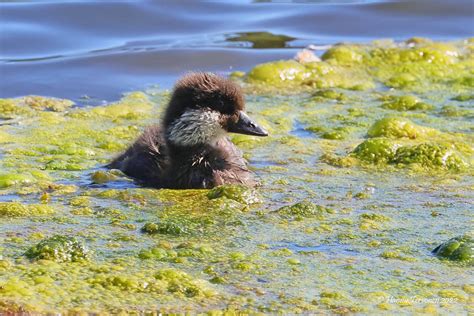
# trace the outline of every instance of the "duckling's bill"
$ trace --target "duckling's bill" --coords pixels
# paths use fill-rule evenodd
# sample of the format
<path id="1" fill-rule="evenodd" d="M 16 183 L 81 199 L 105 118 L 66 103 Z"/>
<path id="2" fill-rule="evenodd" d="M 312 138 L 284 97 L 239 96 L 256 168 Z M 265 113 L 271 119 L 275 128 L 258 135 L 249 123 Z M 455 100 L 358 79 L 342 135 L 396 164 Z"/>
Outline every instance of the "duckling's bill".
<path id="1" fill-rule="evenodd" d="M 257 136 L 268 136 L 268 132 L 263 128 L 251 120 L 249 116 L 243 111 L 239 111 L 239 119 L 235 122 L 231 122 L 228 127 L 228 132 L 243 134 Z"/>

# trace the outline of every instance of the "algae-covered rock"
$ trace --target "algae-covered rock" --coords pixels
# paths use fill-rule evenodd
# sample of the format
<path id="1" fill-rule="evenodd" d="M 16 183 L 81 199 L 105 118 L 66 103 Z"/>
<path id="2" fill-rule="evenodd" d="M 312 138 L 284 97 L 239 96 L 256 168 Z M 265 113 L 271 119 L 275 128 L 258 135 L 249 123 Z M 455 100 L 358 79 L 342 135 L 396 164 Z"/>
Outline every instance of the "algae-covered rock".
<path id="1" fill-rule="evenodd" d="M 407 119 L 395 117 L 386 117 L 375 122 L 369 129 L 367 133 L 369 137 L 378 137 L 401 138 L 405 137 L 413 139 L 418 138 L 427 134 L 431 131 L 426 128 L 417 125 Z"/>
<path id="2" fill-rule="evenodd" d="M 74 262 L 88 259 L 90 256 L 90 251 L 85 246 L 85 245 L 74 237 L 61 235 L 57 235 L 43 240 L 36 245 L 30 248 L 24 255 L 33 260 L 39 260 L 44 259 L 59 262 Z"/>
<path id="3" fill-rule="evenodd" d="M 389 98 L 388 102 L 382 103 L 382 108 L 400 111 L 404 111 L 425 110 L 429 110 L 433 108 L 433 106 L 429 104 L 422 102 L 414 96 L 407 95 L 405 96 L 393 96 Z"/>
<path id="4" fill-rule="evenodd" d="M 388 139 L 382 138 L 373 138 L 366 140 L 360 144 L 352 151 L 352 155 L 361 160 L 368 162 L 377 163 L 381 162 L 386 163 L 392 161 L 395 156 L 397 149 L 399 145 Z"/>
<path id="5" fill-rule="evenodd" d="M 55 213 L 54 209 L 48 205 L 40 204 L 24 204 L 17 202 L 0 202 L 0 217 L 18 217 L 39 216 L 50 215 Z"/>
<path id="6" fill-rule="evenodd" d="M 271 62 L 268 63 L 260 64 L 253 68 L 248 74 L 248 80 L 251 82 L 261 82 L 269 84 L 278 85 L 283 83 L 292 82 L 300 82 L 308 76 L 305 66 L 293 60 L 284 61 L 283 60 L 279 61 Z"/>
<path id="7" fill-rule="evenodd" d="M 322 217 L 326 214 L 330 214 L 335 212 L 333 209 L 323 206 L 315 204 L 309 201 L 302 201 L 295 204 L 287 206 L 282 207 L 276 210 L 277 213 L 284 218 L 299 220 L 303 220 L 304 218 L 315 217 Z"/>
<path id="8" fill-rule="evenodd" d="M 224 197 L 238 202 L 244 204 L 248 204 L 246 205 L 257 203 L 261 201 L 256 191 L 252 189 L 245 186 L 239 185 L 222 185 L 212 189 L 208 192 L 207 196 L 210 200 Z"/>
<path id="9" fill-rule="evenodd" d="M 416 163 L 424 167 L 432 168 L 439 167 L 457 171 L 467 168 L 467 164 L 461 157 L 461 156 L 452 149 L 442 145 L 425 143 L 414 146 L 405 146 L 398 148 L 394 157 L 393 158 L 393 163 L 408 164 Z"/>
<path id="10" fill-rule="evenodd" d="M 448 260 L 461 262 L 466 263 L 471 265 L 474 264 L 474 239 L 471 234 L 467 234 L 452 238 L 438 246 L 431 252 L 439 258 L 449 259 Z"/>

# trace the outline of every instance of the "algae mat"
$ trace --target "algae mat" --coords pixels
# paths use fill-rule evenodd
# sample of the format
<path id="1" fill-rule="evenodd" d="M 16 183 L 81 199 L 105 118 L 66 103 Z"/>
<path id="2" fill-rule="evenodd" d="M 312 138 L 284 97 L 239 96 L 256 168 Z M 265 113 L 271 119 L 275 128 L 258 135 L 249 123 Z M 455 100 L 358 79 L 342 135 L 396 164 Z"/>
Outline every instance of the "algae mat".
<path id="1" fill-rule="evenodd" d="M 145 126 L 157 121 L 170 95 L 165 90 L 130 93 L 118 102 L 100 107 L 82 107 L 67 100 L 31 96 L 0 101 L 0 310 L 11 312 L 84 312 L 257 313 L 376 314 L 391 313 L 461 314 L 472 313 L 474 286 L 472 280 L 473 141 L 474 95 L 474 45 L 472 39 L 445 44 L 424 39 L 412 39 L 406 42 L 379 41 L 364 45 L 337 45 L 325 52 L 320 61 L 278 61 L 257 66 L 248 73 L 231 74 L 247 91 L 247 111 L 272 134 L 264 139 L 232 134 L 233 141 L 242 149 L 263 185 L 254 190 L 237 186 L 221 187 L 210 190 L 158 190 L 139 187 L 118 172 L 105 170 L 102 166 L 131 142 Z"/>

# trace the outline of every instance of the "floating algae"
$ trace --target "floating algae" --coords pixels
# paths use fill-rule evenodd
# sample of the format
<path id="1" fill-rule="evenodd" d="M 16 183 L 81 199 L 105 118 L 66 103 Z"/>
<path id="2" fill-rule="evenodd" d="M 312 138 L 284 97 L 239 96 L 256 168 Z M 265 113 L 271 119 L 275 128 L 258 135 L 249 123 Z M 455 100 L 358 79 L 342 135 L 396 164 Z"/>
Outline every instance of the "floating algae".
<path id="1" fill-rule="evenodd" d="M 456 237 L 455 237 L 443 243 L 437 247 L 432 251 L 438 257 L 447 259 L 453 261 L 465 262 L 466 263 L 472 265 L 474 264 L 474 239 L 468 234 Z"/>
<path id="2" fill-rule="evenodd" d="M 86 260 L 89 256 L 89 250 L 79 241 L 73 237 L 59 235 L 55 235 L 40 242 L 36 245 L 30 248 L 24 255 L 33 260 L 38 260 L 43 259 L 56 261 L 59 262 Z"/>
<path id="3" fill-rule="evenodd" d="M 164 91 L 150 95 L 140 92 L 130 93 L 116 103 L 98 107 L 87 107 L 65 100 L 37 97 L 0 100 L 0 313 L 182 313 L 191 313 L 356 314 L 404 313 L 409 314 L 466 314 L 473 311 L 468 297 L 473 294 L 468 261 L 455 261 L 465 257 L 470 243 L 460 237 L 451 240 L 453 231 L 467 231 L 471 215 L 473 172 L 472 99 L 472 42 L 439 43 L 424 39 L 413 39 L 404 44 L 384 41 L 363 45 L 337 45 L 325 54 L 321 62 L 278 61 L 256 66 L 250 73 L 233 76 L 247 91 L 247 109 L 272 135 L 264 140 L 242 135 L 231 135 L 261 182 L 261 187 L 222 186 L 209 190 L 161 190 L 142 188 L 116 171 L 106 171 L 101 168 L 138 136 L 144 127 L 157 122 L 170 95 Z M 435 258 L 430 251 L 446 240 L 435 252 Z"/>

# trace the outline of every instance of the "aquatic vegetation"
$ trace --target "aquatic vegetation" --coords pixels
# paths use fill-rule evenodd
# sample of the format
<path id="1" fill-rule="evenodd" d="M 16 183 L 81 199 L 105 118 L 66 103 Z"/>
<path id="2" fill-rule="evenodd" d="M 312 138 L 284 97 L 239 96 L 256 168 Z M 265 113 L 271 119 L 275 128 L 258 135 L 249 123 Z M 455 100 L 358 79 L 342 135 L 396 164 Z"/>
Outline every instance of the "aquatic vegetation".
<path id="1" fill-rule="evenodd" d="M 410 42 L 388 45 L 369 44 L 365 45 L 344 44 L 336 45 L 325 52 L 322 57 L 323 62 L 314 62 L 298 66 L 294 61 L 290 62 L 280 61 L 276 63 L 269 63 L 258 65 L 249 72 L 247 78 L 248 82 L 259 82 L 269 85 L 279 84 L 286 80 L 291 80 L 296 85 L 303 87 L 336 87 L 363 90 L 374 88 L 374 81 L 381 83 L 389 87 L 410 91 L 421 91 L 441 89 L 446 89 L 447 84 L 459 91 L 467 91 L 473 84 L 470 68 L 472 65 L 473 55 L 463 47 L 467 44 L 461 42 L 453 43 L 439 43 L 428 41 L 414 43 Z M 287 76 L 277 70 L 282 68 L 293 69 L 291 76 Z M 345 79 L 352 78 L 352 85 Z M 394 107 L 406 107 L 399 104 Z M 425 107 L 421 103 L 418 107 Z"/>
<path id="2" fill-rule="evenodd" d="M 462 170 L 467 167 L 467 163 L 462 159 L 460 155 L 450 148 L 434 144 L 425 143 L 415 146 L 405 146 L 398 148 L 394 157 L 393 158 L 393 163 L 410 164 L 415 163 L 427 168 L 440 167 L 457 171 Z"/>
<path id="3" fill-rule="evenodd" d="M 225 185 L 223 186 L 219 186 L 212 189 L 207 193 L 207 197 L 212 200 L 213 199 L 223 198 L 224 197 L 228 199 L 234 200 L 240 203 L 247 204 L 252 204 L 260 202 L 260 198 L 255 190 L 241 185 Z"/>
<path id="4" fill-rule="evenodd" d="M 268 32 L 249 32 L 245 33 L 239 33 L 235 36 L 230 37 L 225 40 L 232 42 L 248 42 L 252 43 L 252 48 L 282 48 L 287 46 L 286 43 L 291 41 L 295 39 L 295 38 L 284 35 L 277 34 L 273 34 Z"/>
<path id="5" fill-rule="evenodd" d="M 303 220 L 304 218 L 317 217 L 322 218 L 326 214 L 334 213 L 336 211 L 325 206 L 317 205 L 308 201 L 304 201 L 291 205 L 282 207 L 275 211 L 282 217 L 297 220 Z"/>
<path id="6" fill-rule="evenodd" d="M 82 242 L 73 237 L 61 235 L 56 235 L 43 240 L 36 245 L 32 247 L 25 252 L 25 256 L 33 260 L 37 260 L 44 259 L 59 262 L 73 262 L 83 260 L 87 260 L 90 256 L 90 251 L 86 248 Z"/>
<path id="7" fill-rule="evenodd" d="M 365 53 L 361 48 L 357 46 L 343 45 L 336 45 L 325 52 L 322 57 L 322 60 L 332 63 L 343 65 L 350 65 L 359 63 L 363 61 Z"/>
<path id="8" fill-rule="evenodd" d="M 338 101 L 345 101 L 349 98 L 343 93 L 328 89 L 322 89 L 324 90 L 319 90 L 313 94 L 313 100 L 317 100 L 330 99 Z"/>
<path id="9" fill-rule="evenodd" d="M 27 184 L 37 181 L 31 176 L 32 175 L 11 173 L 12 174 L 0 174 L 0 188 L 4 188 L 12 186 L 19 184 Z"/>
<path id="10" fill-rule="evenodd" d="M 427 143 L 411 146 L 402 146 L 388 139 L 380 138 L 371 138 L 361 143 L 353 150 L 352 155 L 363 161 L 374 163 L 379 163 L 379 162 L 404 165 L 417 164 L 423 167 L 430 168 L 445 168 L 449 170 L 457 171 L 464 170 L 468 165 L 458 153 L 452 149 L 442 145 Z"/>
<path id="11" fill-rule="evenodd" d="M 374 163 L 383 162 L 387 163 L 393 160 L 396 154 L 399 145 L 391 140 L 383 138 L 373 138 L 364 141 L 355 148 L 352 153 L 357 158 L 365 161 Z"/>
<path id="12" fill-rule="evenodd" d="M 474 240 L 471 235 L 467 234 L 452 238 L 436 247 L 432 252 L 438 257 L 443 258 L 454 261 L 464 262 L 468 264 L 474 265 Z"/>
<path id="13" fill-rule="evenodd" d="M 305 66 L 304 66 L 297 62 L 292 60 L 287 61 L 280 61 L 263 64 L 257 66 L 250 71 L 248 75 L 248 80 L 251 82 L 264 82 L 268 84 L 274 85 L 289 82 L 301 82 L 304 78 L 308 76 Z"/>
<path id="14" fill-rule="evenodd" d="M 151 223 L 147 223 L 141 228 L 142 232 L 149 234 L 161 234 L 178 236 L 182 235 L 189 234 L 188 228 L 184 225 L 181 224 L 177 222 L 169 221 L 170 222 Z"/>
<path id="15" fill-rule="evenodd" d="M 427 246 L 454 231 L 468 231 L 471 212 L 474 142 L 472 122 L 472 40 L 441 44 L 427 39 L 412 39 L 403 44 L 390 41 L 335 46 L 318 62 L 277 61 L 259 65 L 247 74 L 235 73 L 233 79 L 244 85 L 248 110 L 272 135 L 265 139 L 241 135 L 229 135 L 244 153 L 262 186 L 252 189 L 241 186 L 223 186 L 208 190 L 159 190 L 143 187 L 114 170 L 102 170 L 105 165 L 139 135 L 145 126 L 155 124 L 169 98 L 169 92 L 131 93 L 112 104 L 90 107 L 64 100 L 37 97 L 0 100 L 0 313 L 25 312 L 35 314 L 122 313 L 200 313 L 222 308 L 235 313 L 310 314 L 360 314 L 401 313 L 463 314 L 470 313 L 469 297 L 474 291 L 469 283 L 471 242 L 462 235 L 435 247 L 434 257 Z M 418 297 L 433 300 L 429 303 L 392 301 L 388 298 Z M 456 304 L 442 303 L 441 298 L 456 298 Z"/>
<path id="16" fill-rule="evenodd" d="M 39 204 L 24 204 L 17 202 L 0 202 L 0 217 L 21 217 L 38 216 L 42 216 L 51 215 L 55 213 L 54 209 L 51 206 Z"/>
<path id="17" fill-rule="evenodd" d="M 100 170 L 95 172 L 91 175 L 91 179 L 93 183 L 100 184 L 106 183 L 112 181 L 114 181 L 118 179 L 118 176 L 114 173 L 110 171 L 104 171 Z"/>
<path id="18" fill-rule="evenodd" d="M 434 131 L 417 125 L 406 119 L 394 117 L 386 117 L 375 122 L 369 129 L 367 133 L 368 137 L 378 137 L 401 138 L 405 137 L 413 139 L 422 137 L 428 134 L 432 133 L 433 135 Z"/>
<path id="19" fill-rule="evenodd" d="M 400 111 L 428 110 L 433 109 L 433 106 L 426 103 L 422 102 L 414 96 L 408 95 L 403 96 L 391 96 L 387 98 L 386 102 L 382 104 L 382 108 Z"/>

